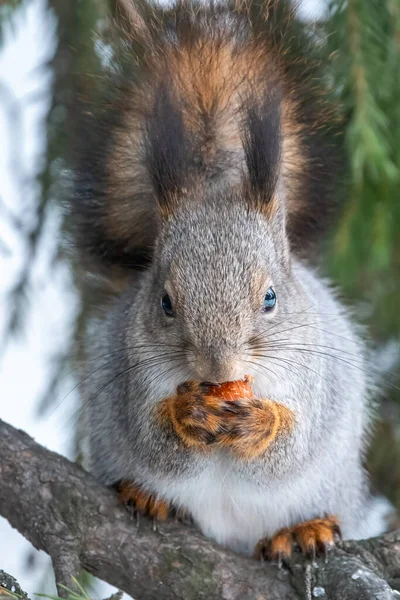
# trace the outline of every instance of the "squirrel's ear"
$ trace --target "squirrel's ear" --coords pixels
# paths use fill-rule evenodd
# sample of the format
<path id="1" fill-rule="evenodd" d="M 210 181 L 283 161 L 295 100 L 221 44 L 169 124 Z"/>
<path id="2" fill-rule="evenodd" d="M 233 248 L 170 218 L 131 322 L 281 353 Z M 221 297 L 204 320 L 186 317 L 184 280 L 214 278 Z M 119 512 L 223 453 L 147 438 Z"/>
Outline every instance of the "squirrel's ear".
<path id="1" fill-rule="evenodd" d="M 171 92 L 165 84 L 161 84 L 155 93 L 152 110 L 146 119 L 144 137 L 145 163 L 157 197 L 162 213 L 169 213 L 173 207 L 174 202 L 183 192 L 187 186 L 191 152 L 191 147 L 184 124 L 181 108 L 173 98 Z"/>
<path id="2" fill-rule="evenodd" d="M 247 170 L 245 178 L 245 186 L 248 191 L 248 200 L 262 210 L 270 210 L 279 176 L 281 157 L 281 130 L 280 107 L 280 94 L 277 89 L 269 95 L 267 93 L 261 105 L 257 100 L 252 98 L 245 103 L 244 110 L 243 135 L 242 137 Z"/>

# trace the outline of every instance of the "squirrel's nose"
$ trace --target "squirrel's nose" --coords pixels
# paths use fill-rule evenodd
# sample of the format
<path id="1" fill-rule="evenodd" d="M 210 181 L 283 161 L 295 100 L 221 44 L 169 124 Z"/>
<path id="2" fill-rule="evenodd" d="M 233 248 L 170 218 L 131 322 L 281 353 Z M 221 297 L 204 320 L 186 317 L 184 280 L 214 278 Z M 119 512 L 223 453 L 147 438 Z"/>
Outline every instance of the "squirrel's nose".
<path id="1" fill-rule="evenodd" d="M 240 363 L 236 358 L 230 357 L 223 358 L 209 357 L 211 358 L 198 360 L 196 366 L 196 374 L 200 381 L 206 381 L 212 383 L 220 383 L 237 380 L 244 377 L 243 369 L 240 368 Z"/>

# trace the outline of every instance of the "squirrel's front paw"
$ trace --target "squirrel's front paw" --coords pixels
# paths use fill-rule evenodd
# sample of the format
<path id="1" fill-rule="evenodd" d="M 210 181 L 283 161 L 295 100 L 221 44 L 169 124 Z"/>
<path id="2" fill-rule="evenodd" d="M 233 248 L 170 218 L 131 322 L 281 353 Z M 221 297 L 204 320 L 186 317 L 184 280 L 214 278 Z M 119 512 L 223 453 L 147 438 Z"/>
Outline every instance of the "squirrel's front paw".
<path id="1" fill-rule="evenodd" d="M 169 514 L 170 510 L 169 504 L 146 491 L 142 487 L 127 481 L 121 481 L 117 487 L 117 491 L 120 497 L 122 503 L 128 506 L 133 506 L 138 513 L 148 516 L 160 521 L 166 520 Z"/>
<path id="2" fill-rule="evenodd" d="M 273 560 L 277 560 L 279 563 L 290 558 L 294 547 L 298 546 L 303 553 L 309 556 L 314 557 L 319 554 L 327 552 L 341 536 L 338 518 L 332 516 L 328 516 L 322 519 L 315 519 L 301 523 L 292 527 L 282 529 L 270 539 L 264 539 L 259 542 L 255 549 L 255 557 L 259 559 L 264 557 Z"/>
<path id="3" fill-rule="evenodd" d="M 265 452 L 278 435 L 289 435 L 293 427 L 294 419 L 293 412 L 282 404 L 265 399 L 248 398 L 226 402 L 225 410 L 227 414 L 226 430 L 219 438 L 218 443 L 227 448 L 242 459 L 251 460 Z"/>
<path id="4" fill-rule="evenodd" d="M 261 400 L 253 398 L 245 398 L 238 400 L 227 400 L 213 394 L 215 386 L 204 383 L 187 382 L 178 387 L 177 394 L 167 399 L 162 405 L 160 411 L 160 417 L 171 421 L 175 431 L 186 445 L 202 449 L 219 446 L 228 449 L 241 458 L 251 460 L 264 452 L 279 433 L 288 434 L 292 429 L 294 418 L 292 411 L 281 404 L 267 400 Z"/>
<path id="5" fill-rule="evenodd" d="M 177 394 L 169 398 L 162 404 L 159 416 L 163 419 L 169 418 L 175 431 L 186 445 L 200 449 L 205 449 L 216 443 L 221 435 L 228 432 L 227 424 L 228 418 L 227 403 L 209 394 L 209 384 L 194 382 L 186 382 L 178 387 Z"/>

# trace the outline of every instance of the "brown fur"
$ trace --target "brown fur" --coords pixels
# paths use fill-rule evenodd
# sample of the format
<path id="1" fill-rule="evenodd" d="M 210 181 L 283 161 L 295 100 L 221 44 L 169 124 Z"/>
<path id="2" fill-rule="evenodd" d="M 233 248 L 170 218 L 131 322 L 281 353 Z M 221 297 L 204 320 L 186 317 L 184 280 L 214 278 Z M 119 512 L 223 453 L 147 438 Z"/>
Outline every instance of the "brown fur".
<path id="1" fill-rule="evenodd" d="M 169 73 L 169 85 L 175 102 L 182 110 L 185 128 L 189 135 L 196 140 L 196 150 L 201 157 L 202 170 L 212 172 L 218 154 L 226 153 L 231 156 L 229 167 L 229 181 L 234 184 L 241 181 L 243 166 L 242 120 L 241 111 L 243 103 L 250 97 L 261 97 L 268 91 L 264 80 L 268 77 L 268 86 L 279 86 L 279 74 L 276 68 L 277 61 L 268 49 L 251 43 L 238 57 L 231 41 L 221 33 L 214 39 L 202 39 L 191 41 L 178 47 L 169 47 L 160 41 L 160 50 L 148 60 L 147 67 L 151 73 L 149 82 L 130 90 L 129 105 L 114 107 L 125 115 L 124 128 L 117 132 L 114 152 L 109 156 L 108 171 L 109 180 L 108 207 L 104 224 L 110 236 L 125 239 L 132 237 L 131 223 L 126 218 L 127 210 L 133 199 L 125 195 L 129 184 L 132 192 L 139 193 L 145 197 L 151 196 L 151 185 L 146 167 L 140 159 L 144 133 L 143 124 L 155 99 L 159 85 L 164 81 L 165 73 Z M 148 212 L 148 204 L 137 203 L 135 211 L 135 239 L 138 244 L 146 240 L 146 216 Z M 187 181 L 187 189 L 198 186 L 204 177 L 200 172 Z M 291 110 L 284 108 L 285 121 L 282 127 L 293 130 L 290 120 Z M 127 198 L 119 206 L 115 201 L 115 197 Z M 289 148 L 291 165 L 293 165 L 293 148 Z M 292 134 L 292 146 L 297 142 Z"/>
<path id="2" fill-rule="evenodd" d="M 187 189 L 194 188 L 203 183 L 203 177 L 208 170 L 212 174 L 218 155 L 225 153 L 230 156 L 227 168 L 230 183 L 235 185 L 241 183 L 243 176 L 243 106 L 251 99 L 260 100 L 276 87 L 286 87 L 281 107 L 283 150 L 281 172 L 289 189 L 288 205 L 297 206 L 298 187 L 295 182 L 301 177 L 305 162 L 304 150 L 301 145 L 300 128 L 296 121 L 296 114 L 291 97 L 290 83 L 285 81 L 284 69 L 280 65 L 281 57 L 265 43 L 252 41 L 242 49 L 239 56 L 226 32 L 222 32 L 214 39 L 195 40 L 176 48 L 160 45 L 160 50 L 148 60 L 147 68 L 151 71 L 151 80 L 138 88 L 132 88 L 129 104 L 115 109 L 122 110 L 125 117 L 124 129 L 117 132 L 114 153 L 110 155 L 108 168 L 109 180 L 108 210 L 104 224 L 111 237 L 133 238 L 124 208 L 125 203 L 127 209 L 133 198 L 127 197 L 119 207 L 114 198 L 126 196 L 126 187 L 129 183 L 133 192 L 139 192 L 143 197 L 151 196 L 151 185 L 146 167 L 140 160 L 141 147 L 143 142 L 143 123 L 167 71 L 170 77 L 169 84 L 175 102 L 182 110 L 185 128 L 189 135 L 196 140 L 196 149 L 201 156 L 202 172 L 195 174 L 187 182 Z M 136 207 L 135 239 L 138 244 L 146 241 L 146 226 L 139 228 L 143 220 L 144 226 L 149 205 L 138 203 Z M 265 210 L 267 218 L 276 211 L 277 197 L 267 204 L 259 201 L 257 197 L 249 197 L 257 210 Z"/>
<path id="3" fill-rule="evenodd" d="M 118 491 L 120 499 L 123 504 L 132 506 L 140 513 L 161 521 L 166 520 L 169 514 L 170 510 L 169 504 L 146 491 L 141 487 L 127 481 L 122 481 L 118 487 Z"/>
<path id="4" fill-rule="evenodd" d="M 157 409 L 160 424 L 164 426 L 172 425 L 175 432 L 186 446 L 203 450 L 207 450 L 216 446 L 227 449 L 240 458 L 246 460 L 252 460 L 261 455 L 280 435 L 285 436 L 289 435 L 294 425 L 294 416 L 292 412 L 281 404 L 264 399 L 260 400 L 254 398 L 230 401 L 209 395 L 208 385 L 194 382 L 189 382 L 180 386 L 177 395 L 166 399 Z"/>
<path id="5" fill-rule="evenodd" d="M 217 6 L 202 6 L 194 0 L 177 3 L 173 8 L 161 8 L 141 0 L 131 2 L 124 0 L 120 27 L 115 27 L 116 50 L 115 55 L 121 74 L 104 80 L 104 99 L 85 99 L 82 110 L 84 117 L 78 124 L 77 157 L 77 199 L 71 206 L 71 216 L 81 228 L 76 237 L 88 255 L 98 258 L 103 266 L 118 265 L 127 269 L 144 268 L 151 259 L 161 217 L 166 218 L 176 203 L 197 195 L 197 190 L 217 183 L 219 187 L 244 188 L 243 198 L 271 219 L 282 201 L 275 192 L 267 202 L 253 190 L 248 194 L 243 133 L 246 110 L 250 104 L 267 106 L 277 98 L 280 121 L 281 147 L 279 173 L 285 193 L 288 233 L 293 249 L 300 254 L 305 254 L 317 231 L 326 227 L 332 207 L 332 189 L 336 179 L 337 163 L 333 139 L 329 134 L 337 125 L 308 36 L 297 21 L 286 0 L 231 2 Z M 153 187 L 152 174 L 144 154 L 146 128 L 162 86 L 167 86 L 171 103 L 182 116 L 184 131 L 190 142 L 187 168 L 179 192 L 162 204 L 158 203 Z M 173 130 L 165 133 L 165 139 L 174 139 Z"/>
<path id="6" fill-rule="evenodd" d="M 265 556 L 269 559 L 275 560 L 290 559 L 294 546 L 298 545 L 303 553 L 312 556 L 321 553 L 327 552 L 334 544 L 337 538 L 340 537 L 340 529 L 338 519 L 333 516 L 328 516 L 322 519 L 316 519 L 304 522 L 290 528 L 285 528 L 281 530 L 270 540 L 261 540 L 257 545 L 255 551 L 255 557 L 259 559 Z"/>

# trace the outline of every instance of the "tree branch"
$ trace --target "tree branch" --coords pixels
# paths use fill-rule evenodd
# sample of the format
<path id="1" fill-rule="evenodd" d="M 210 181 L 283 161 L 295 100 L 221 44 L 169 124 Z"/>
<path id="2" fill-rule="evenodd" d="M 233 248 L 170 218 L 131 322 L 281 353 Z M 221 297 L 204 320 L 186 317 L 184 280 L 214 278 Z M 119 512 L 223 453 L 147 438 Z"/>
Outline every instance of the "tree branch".
<path id="1" fill-rule="evenodd" d="M 138 600 L 206 599 L 211 600 L 297 600 L 324 591 L 327 599 L 336 600 L 366 598 L 397 599 L 391 588 L 400 582 L 400 531 L 362 542 L 345 542 L 331 552 L 328 563 L 318 560 L 313 566 L 297 554 L 288 569 L 280 570 L 275 565 L 263 564 L 223 549 L 206 539 L 195 529 L 172 521 L 163 523 L 156 533 L 148 520 L 142 519 L 138 526 L 119 502 L 116 494 L 100 485 L 79 466 L 35 443 L 28 435 L 0 421 L 0 513 L 36 547 L 46 551 L 52 558 L 58 582 L 70 587 L 80 566 L 96 576 L 126 592 Z"/>
<path id="2" fill-rule="evenodd" d="M 28 595 L 21 588 L 19 584 L 16 579 L 0 569 L 0 600 L 14 600 L 17 598 L 20 600 L 29 600 Z"/>

